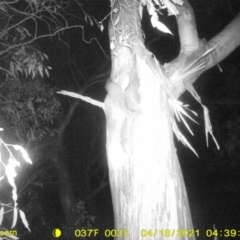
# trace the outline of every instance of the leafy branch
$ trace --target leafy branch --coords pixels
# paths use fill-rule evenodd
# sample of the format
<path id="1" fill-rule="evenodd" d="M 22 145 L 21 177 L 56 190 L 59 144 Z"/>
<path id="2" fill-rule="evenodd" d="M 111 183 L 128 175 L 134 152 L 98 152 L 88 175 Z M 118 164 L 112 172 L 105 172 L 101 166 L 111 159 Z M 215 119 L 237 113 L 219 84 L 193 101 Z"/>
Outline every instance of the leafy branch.
<path id="1" fill-rule="evenodd" d="M 101 29 L 101 24 L 94 18 L 86 13 L 83 9 L 80 3 L 76 0 L 71 1 L 65 0 L 61 1 L 47 0 L 16 0 L 8 2 L 6 1 L 0 3 L 0 26 L 2 30 L 0 33 L 0 51 L 1 61 L 0 59 L 1 67 L 0 69 L 7 74 L 17 77 L 15 74 L 16 72 L 9 66 L 9 62 L 7 60 L 11 56 L 18 53 L 21 49 L 28 48 L 34 42 L 40 39 L 52 37 L 58 35 L 59 40 L 62 40 L 60 34 L 64 31 L 75 28 L 80 28 L 82 32 L 82 40 L 85 42 L 90 43 L 94 40 L 100 45 L 96 37 L 87 41 L 84 37 L 84 25 L 76 24 L 71 24 L 72 20 L 77 18 L 88 23 L 92 26 L 95 25 Z M 48 68 L 43 69 L 43 65 L 38 67 L 38 73 L 42 76 L 44 71 L 48 76 Z M 72 8 L 80 10 L 72 13 Z M 17 71 L 25 71 L 18 67 Z M 29 71 L 33 77 L 33 72 Z M 83 16 L 81 18 L 77 15 Z M 39 50 L 37 54 L 40 54 Z"/>

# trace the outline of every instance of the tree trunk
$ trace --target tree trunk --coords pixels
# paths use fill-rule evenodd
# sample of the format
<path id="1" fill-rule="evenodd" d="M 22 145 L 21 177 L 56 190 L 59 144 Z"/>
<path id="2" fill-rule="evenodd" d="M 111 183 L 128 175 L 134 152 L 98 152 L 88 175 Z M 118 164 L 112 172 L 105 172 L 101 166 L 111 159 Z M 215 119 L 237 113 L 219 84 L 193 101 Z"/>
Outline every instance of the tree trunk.
<path id="1" fill-rule="evenodd" d="M 58 131 L 59 134 L 53 150 L 53 161 L 55 169 L 56 172 L 60 181 L 59 182 L 59 197 L 65 219 L 64 223 L 66 227 L 74 225 L 75 220 L 76 222 L 76 217 L 72 210 L 75 205 L 77 201 L 75 197 L 73 192 L 72 185 L 68 169 L 64 162 L 62 151 L 63 143 L 63 135 L 65 130 L 71 121 L 74 111 L 80 102 L 76 101 L 73 104 L 70 108 L 64 119 L 61 123 L 59 128 Z"/>
<path id="2" fill-rule="evenodd" d="M 76 202 L 76 200 L 72 190 L 72 187 L 70 177 L 67 169 L 62 159 L 59 157 L 57 161 L 54 161 L 54 163 L 55 169 L 58 175 L 60 180 L 59 189 L 59 193 L 60 201 L 63 211 L 65 218 L 65 225 L 70 226 L 74 225 L 75 217 L 76 217 L 72 211 L 73 208 Z"/>
<path id="3" fill-rule="evenodd" d="M 200 74 L 217 63 L 233 51 L 240 44 L 239 29 L 240 16 L 221 33 L 208 43 L 198 39 L 193 11 L 187 0 L 183 0 L 183 5 L 175 5 L 179 13 L 177 17 L 181 47 L 178 58 L 162 67 L 145 47 L 143 43 L 139 12 L 139 1 L 133 0 L 112 1 L 112 11 L 109 26 L 109 34 L 112 62 L 112 69 L 111 76 L 106 85 L 107 95 L 104 106 L 107 122 L 107 148 L 110 182 L 115 219 L 116 239 L 128 239 L 132 240 L 147 239 L 194 239 L 194 234 L 199 236 L 199 231 L 193 229 L 188 199 L 174 144 L 172 130 L 176 127 L 173 113 L 176 100 L 186 89 L 190 90 L 197 100 L 201 101 L 191 85 Z M 231 43 L 231 47 L 223 50 L 225 42 Z M 212 135 L 210 121 L 207 126 Z M 210 49 L 209 54 L 205 52 Z"/>
<path id="4" fill-rule="evenodd" d="M 112 70 L 111 77 L 106 86 L 108 93 L 105 103 L 105 110 L 107 121 L 107 149 L 110 181 L 115 219 L 115 229 L 124 231 L 117 233 L 116 239 L 129 239 L 133 240 L 144 239 L 165 239 L 188 239 L 188 233 L 182 236 L 181 230 L 186 229 L 192 234 L 191 229 L 193 229 L 187 195 L 173 140 L 172 125 L 173 113 L 169 106 L 169 94 L 166 90 L 166 78 L 162 70 L 143 44 L 137 1 L 117 1 L 111 9 L 118 9 L 118 13 L 113 13 L 109 28 L 109 33 L 112 46 Z M 123 42 L 121 37 L 127 37 Z M 124 5 L 119 6 L 119 2 Z M 194 239 L 191 235 L 189 239 Z M 169 85 L 169 89 L 173 86 Z"/>

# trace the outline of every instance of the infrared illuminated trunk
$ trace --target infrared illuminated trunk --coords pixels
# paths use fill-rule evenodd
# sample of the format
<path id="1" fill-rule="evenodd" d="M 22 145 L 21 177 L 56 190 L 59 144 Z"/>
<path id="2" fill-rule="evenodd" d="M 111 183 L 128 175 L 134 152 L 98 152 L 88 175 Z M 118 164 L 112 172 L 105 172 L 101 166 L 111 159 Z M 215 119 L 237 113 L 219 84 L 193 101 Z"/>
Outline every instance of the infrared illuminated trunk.
<path id="1" fill-rule="evenodd" d="M 138 8 L 129 0 L 121 3 L 132 7 L 122 8 L 117 1 L 112 9 L 122 9 L 112 14 L 112 19 L 109 26 L 109 36 L 112 43 L 112 69 L 111 78 L 107 84 L 108 95 L 105 101 L 107 124 L 107 147 L 110 181 L 115 219 L 115 229 L 119 230 L 115 239 L 129 239 L 133 240 L 144 239 L 170 239 L 188 239 L 188 237 L 181 237 L 181 229 L 193 230 L 187 195 L 173 140 L 172 127 L 172 113 L 169 107 L 169 98 L 166 89 L 166 79 L 163 73 L 156 72 L 157 66 L 154 59 L 144 46 L 141 32 Z M 190 239 L 194 239 L 191 235 Z"/>
<path id="2" fill-rule="evenodd" d="M 240 14 L 221 32 L 208 42 L 198 38 L 193 10 L 187 0 L 172 1 L 168 0 L 160 1 L 166 4 L 169 11 L 176 8 L 178 29 L 181 49 L 177 58 L 161 67 L 153 56 L 145 47 L 143 43 L 140 16 L 141 6 L 137 0 L 120 0 L 112 2 L 112 11 L 109 26 L 109 34 L 112 63 L 112 70 L 110 78 L 107 82 L 106 87 L 108 94 L 105 100 L 104 106 L 107 122 L 107 149 L 110 181 L 115 219 L 115 227 L 117 231 L 113 232 L 116 239 L 128 239 L 132 240 L 147 239 L 192 239 L 200 234 L 198 230 L 193 230 L 187 195 L 173 140 L 172 129 L 182 141 L 189 146 L 176 128 L 173 112 L 180 106 L 176 99 L 187 89 L 201 104 L 201 100 L 192 85 L 199 75 L 222 60 L 240 45 Z M 213 135 L 207 108 L 202 105 L 204 110 L 205 132 Z M 149 4 L 149 13 L 152 17 L 151 1 L 140 1 L 144 3 Z M 159 1 L 155 0 L 155 5 Z"/>

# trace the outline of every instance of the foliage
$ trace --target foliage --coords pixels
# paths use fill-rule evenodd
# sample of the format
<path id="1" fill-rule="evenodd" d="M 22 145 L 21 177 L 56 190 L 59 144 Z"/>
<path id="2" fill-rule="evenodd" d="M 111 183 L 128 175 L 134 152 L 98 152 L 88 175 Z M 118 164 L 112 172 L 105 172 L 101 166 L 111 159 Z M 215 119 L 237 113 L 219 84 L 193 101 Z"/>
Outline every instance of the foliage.
<path id="1" fill-rule="evenodd" d="M 17 0 L 13 1 L 7 1 L 1 2 L 0 10 L 1 18 L 0 24 L 3 31 L 1 32 L 0 41 L 1 54 L 5 54 L 14 48 L 31 43 L 37 39 L 44 37 L 52 36 L 65 29 L 70 27 L 64 15 L 67 15 L 67 11 L 70 4 L 70 1 L 65 0 L 61 1 L 49 0 Z M 80 6 L 76 1 L 72 1 L 74 2 Z M 75 15 L 70 15 L 73 17 Z"/>
<path id="2" fill-rule="evenodd" d="M 0 84 L 1 88 L 0 97 L 0 103 L 1 109 L 0 113 L 1 125 L 5 130 L 4 137 L 11 141 L 18 142 L 22 144 L 39 143 L 46 136 L 55 137 L 55 121 L 60 112 L 60 103 L 54 95 L 56 90 L 45 84 L 43 80 L 44 75 L 49 76 L 49 70 L 52 68 L 44 64 L 48 59 L 47 55 L 38 50 L 32 43 L 38 39 L 44 37 L 52 36 L 61 31 L 69 27 L 65 19 L 62 14 L 68 6 L 67 1 L 63 1 L 60 3 L 51 0 L 47 1 L 43 0 L 16 0 L 14 1 L 3 1 L 0 5 L 0 24 L 1 28 L 0 41 Z M 24 212 L 17 207 L 17 200 L 20 195 L 29 190 L 29 185 L 34 184 L 34 181 L 44 168 L 38 169 L 33 178 L 24 183 L 26 186 L 22 187 L 23 181 L 15 183 L 17 175 L 15 168 L 20 166 L 19 159 L 11 152 L 19 150 L 22 154 L 22 158 L 30 162 L 23 148 L 17 145 L 7 144 L 0 138 L 1 148 L 1 152 L 0 166 L 3 171 L 0 179 L 2 184 L 1 194 L 6 193 L 5 188 L 12 189 L 12 199 L 14 203 L 5 203 L 1 202 L 0 222 L 4 221 L 1 217 L 7 212 L 13 212 L 12 226 L 16 225 L 18 212 L 24 224 L 28 229 L 28 225 Z M 9 183 L 9 187 L 6 187 L 6 183 Z M 20 171 L 25 171 L 23 167 Z M 7 195 L 5 199 L 10 199 Z M 27 173 L 26 177 L 31 175 Z M 35 153 L 34 159 L 37 158 Z"/>
<path id="3" fill-rule="evenodd" d="M 34 66 L 38 68 L 38 72 L 43 76 L 43 70 L 47 73 L 47 68 L 43 69 L 43 65 L 39 65 L 40 61 L 35 61 L 36 58 L 46 58 L 46 55 L 42 54 L 34 48 L 32 44 L 37 40 L 44 38 L 51 37 L 57 35 L 62 41 L 60 33 L 67 29 L 76 28 L 83 30 L 83 25 L 72 25 L 72 20 L 76 19 L 89 22 L 91 26 L 95 25 L 100 28 L 100 24 L 94 18 L 90 16 L 82 9 L 82 5 L 76 0 L 71 1 L 67 0 L 56 1 L 54 0 L 15 0 L 13 1 L 1 1 L 0 8 L 0 25 L 1 29 L 0 40 L 1 70 L 7 73 L 13 74 L 15 76 L 16 71 L 22 72 L 26 70 L 21 64 L 28 65 L 28 75 L 32 74 L 37 71 L 32 71 Z M 29 57 L 26 57 L 25 49 L 30 48 L 31 47 L 37 55 Z M 9 71 L 9 67 L 7 64 L 3 64 L 4 60 L 10 55 L 13 59 L 12 64 Z M 78 17 L 83 16 L 82 19 Z"/>
<path id="4" fill-rule="evenodd" d="M 51 88 L 43 82 L 42 78 L 27 79 L 24 81 L 14 78 L 12 78 L 3 80 L 0 96 L 1 115 L 3 115 L 8 123 L 8 126 L 13 127 L 15 133 L 22 142 L 35 142 L 44 138 L 47 133 L 51 136 L 54 136 L 55 132 L 53 129 L 54 120 L 59 116 L 60 110 L 60 103 L 58 99 L 54 96 L 55 92 L 55 89 Z"/>
<path id="5" fill-rule="evenodd" d="M 34 143 L 38 150 L 34 152 L 34 161 L 43 163 L 38 168 L 33 175 L 25 171 L 24 176 L 21 181 L 15 184 L 10 178 L 13 189 L 13 198 L 15 202 L 14 206 L 8 205 L 4 205 L 13 210 L 13 222 L 16 222 L 16 215 L 18 211 L 26 227 L 27 226 L 25 216 L 21 210 L 16 210 L 16 200 L 18 197 L 16 194 L 17 186 L 19 192 L 23 195 L 28 195 L 32 197 L 24 207 L 27 213 L 34 209 L 35 200 L 39 197 L 35 194 L 33 186 L 39 184 L 42 188 L 42 179 L 46 180 L 46 162 L 51 157 L 46 157 L 46 153 L 39 152 L 41 146 L 43 150 L 43 139 L 45 145 L 52 144 L 57 134 L 56 127 L 60 114 L 61 109 L 59 101 L 55 95 L 56 89 L 52 88 L 44 82 L 43 78 L 49 75 L 50 67 L 45 64 L 49 56 L 37 49 L 33 43 L 37 40 L 43 38 L 57 35 L 61 39 L 59 33 L 66 29 L 75 28 L 84 28 L 80 25 L 71 25 L 71 19 L 78 17 L 79 23 L 79 13 L 81 9 L 86 22 L 99 26 L 97 21 L 82 10 L 81 5 L 78 0 L 69 1 L 69 0 L 58 1 L 52 0 L 15 0 L 13 1 L 3 1 L 0 5 L 0 24 L 1 28 L 0 41 L 0 84 L 1 88 L 0 97 L 0 120 L 5 129 L 5 136 L 13 141 L 17 141 L 23 144 L 29 144 Z M 85 208 L 80 201 L 73 210 L 79 217 L 76 224 L 80 224 L 90 226 L 94 221 L 94 217 L 85 212 Z M 13 161 L 9 158 L 10 163 L 4 162 L 0 163 L 12 168 L 6 168 L 6 172 L 10 171 L 12 175 L 12 179 L 16 176 L 14 168 L 18 166 L 18 161 Z M 42 211 L 31 211 L 30 216 L 34 217 Z M 69 12 L 69 5 L 75 5 L 74 11 Z M 17 148 L 17 145 L 11 145 L 12 148 Z M 45 141 L 46 137 L 52 142 Z M 47 221 L 41 220 L 42 224 Z M 7 172 L 5 176 L 10 176 Z M 11 132 L 12 139 L 9 134 Z"/>
<path id="6" fill-rule="evenodd" d="M 55 133 L 53 129 L 54 119 L 59 115 L 60 107 L 60 103 L 54 95 L 55 90 L 44 84 L 42 79 L 45 75 L 49 76 L 49 68 L 45 63 L 48 58 L 46 54 L 41 52 L 31 43 L 40 38 L 54 35 L 59 31 L 63 30 L 69 27 L 67 22 L 63 15 L 68 7 L 68 1 L 63 1 L 59 3 L 51 0 L 26 0 L 22 1 L 17 0 L 13 1 L 5 1 L 0 4 L 0 15 L 1 13 L 0 23 L 2 31 L 0 37 L 0 53 L 1 57 L 0 78 L 1 94 L 0 92 L 1 117 L 2 125 L 8 133 L 11 128 L 21 143 L 26 143 L 36 142 L 43 139 L 47 134 L 53 137 Z"/>
<path id="7" fill-rule="evenodd" d="M 3 175 L 0 176 L 0 181 L 4 180 L 4 178 L 7 178 L 7 181 L 12 188 L 12 195 L 13 205 L 10 203 L 6 203 L 0 202 L 1 207 L 0 212 L 0 226 L 1 226 L 3 219 L 5 213 L 9 212 L 9 211 L 13 213 L 13 219 L 12 226 L 11 228 L 15 227 L 15 226 L 17 222 L 18 212 L 20 216 L 22 221 L 26 228 L 30 231 L 24 212 L 18 208 L 17 198 L 18 200 L 17 188 L 15 182 L 15 178 L 17 175 L 15 168 L 20 166 L 20 162 L 14 157 L 13 150 L 17 151 L 21 151 L 20 152 L 24 160 L 28 163 L 32 164 L 32 162 L 27 153 L 25 149 L 18 145 L 6 144 L 0 137 L 0 159 L 1 169 L 3 169 Z"/>
<path id="8" fill-rule="evenodd" d="M 90 215 L 86 209 L 85 202 L 80 199 L 79 200 L 75 205 L 72 210 L 73 214 L 77 216 L 77 220 L 75 221 L 74 225 L 79 226 L 83 228 L 85 227 L 86 228 L 93 227 L 94 222 L 96 217 L 92 215 Z"/>
<path id="9" fill-rule="evenodd" d="M 17 48 L 12 51 L 12 56 L 10 60 L 10 71 L 13 77 L 14 76 L 19 77 L 20 72 L 22 74 L 20 75 L 25 75 L 25 77 L 32 77 L 32 80 L 36 75 L 36 77 L 40 75 L 43 79 L 44 73 L 49 77 L 49 74 L 48 69 L 51 69 L 51 67 L 45 67 L 44 62 L 44 60 L 48 60 L 48 58 L 46 54 L 40 52 L 39 50 L 26 46 L 22 46 Z"/>

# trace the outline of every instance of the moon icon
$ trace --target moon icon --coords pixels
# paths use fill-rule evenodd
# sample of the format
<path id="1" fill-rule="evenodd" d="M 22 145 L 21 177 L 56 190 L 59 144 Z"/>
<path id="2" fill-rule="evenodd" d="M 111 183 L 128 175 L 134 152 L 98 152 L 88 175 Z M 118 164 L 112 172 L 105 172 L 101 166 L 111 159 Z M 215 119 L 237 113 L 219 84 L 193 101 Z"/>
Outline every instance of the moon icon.
<path id="1" fill-rule="evenodd" d="M 62 234 L 60 229 L 56 228 L 57 229 L 54 229 L 52 233 L 55 238 L 57 238 L 61 236 L 61 234 Z"/>

